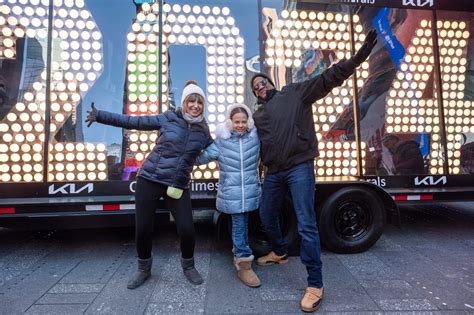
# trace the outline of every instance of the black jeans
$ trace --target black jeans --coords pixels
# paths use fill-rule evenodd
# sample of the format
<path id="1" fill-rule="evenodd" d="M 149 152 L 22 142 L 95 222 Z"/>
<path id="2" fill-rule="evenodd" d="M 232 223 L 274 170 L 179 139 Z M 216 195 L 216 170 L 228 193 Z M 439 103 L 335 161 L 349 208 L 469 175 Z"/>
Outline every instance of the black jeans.
<path id="1" fill-rule="evenodd" d="M 154 217 L 155 209 L 158 208 L 159 199 L 163 196 L 166 206 L 174 217 L 180 241 L 181 252 L 183 258 L 192 258 L 194 253 L 195 241 L 195 235 L 191 204 L 190 193 L 189 189 L 184 190 L 181 198 L 177 200 L 169 197 L 166 194 L 167 186 L 138 177 L 137 180 L 135 197 L 136 209 L 135 219 L 136 223 L 136 246 L 139 259 L 147 259 L 151 257 L 153 233 Z"/>

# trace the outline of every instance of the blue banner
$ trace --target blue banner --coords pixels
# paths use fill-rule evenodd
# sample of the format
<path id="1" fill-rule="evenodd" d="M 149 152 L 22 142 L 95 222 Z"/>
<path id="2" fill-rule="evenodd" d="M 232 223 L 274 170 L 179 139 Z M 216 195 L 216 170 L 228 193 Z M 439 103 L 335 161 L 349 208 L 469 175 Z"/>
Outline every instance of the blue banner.
<path id="1" fill-rule="evenodd" d="M 388 20 L 389 15 L 391 9 L 387 8 L 382 8 L 378 13 L 373 19 L 373 24 L 379 36 L 386 47 L 389 53 L 391 59 L 395 65 L 399 68 L 403 59 L 405 55 L 405 50 L 404 48 L 393 33 Z"/>

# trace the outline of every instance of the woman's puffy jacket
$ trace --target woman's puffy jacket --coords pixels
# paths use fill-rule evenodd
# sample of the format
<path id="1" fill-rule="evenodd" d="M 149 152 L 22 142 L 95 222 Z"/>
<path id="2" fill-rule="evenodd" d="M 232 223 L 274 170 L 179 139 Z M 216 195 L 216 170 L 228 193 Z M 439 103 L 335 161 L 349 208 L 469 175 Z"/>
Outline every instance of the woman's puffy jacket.
<path id="1" fill-rule="evenodd" d="M 138 175 L 146 179 L 166 185 L 184 189 L 189 188 L 190 176 L 196 158 L 204 148 L 208 146 L 212 141 L 207 123 L 203 120 L 201 123 L 190 124 L 184 119 L 180 109 L 173 111 L 168 111 L 162 114 L 157 115 L 139 116 L 131 116 L 107 112 L 108 111 L 98 111 L 97 118 L 97 122 L 104 124 L 128 129 L 145 130 L 158 130 L 160 134 L 153 149 L 141 166 Z"/>
<path id="2" fill-rule="evenodd" d="M 259 138 L 255 129 L 250 111 L 246 105 L 236 104 L 228 107 L 227 114 L 227 119 L 225 123 L 217 127 L 216 138 L 213 144 L 206 148 L 196 160 L 197 165 L 205 164 L 214 160 L 218 161 L 220 171 L 216 205 L 218 210 L 227 213 L 232 214 L 246 212 L 258 209 L 261 193 L 261 186 L 258 173 L 258 169 L 260 146 Z M 242 134 L 232 132 L 232 124 L 229 117 L 232 109 L 236 107 L 242 107 L 247 110 L 249 117 L 248 124 L 249 130 Z"/>

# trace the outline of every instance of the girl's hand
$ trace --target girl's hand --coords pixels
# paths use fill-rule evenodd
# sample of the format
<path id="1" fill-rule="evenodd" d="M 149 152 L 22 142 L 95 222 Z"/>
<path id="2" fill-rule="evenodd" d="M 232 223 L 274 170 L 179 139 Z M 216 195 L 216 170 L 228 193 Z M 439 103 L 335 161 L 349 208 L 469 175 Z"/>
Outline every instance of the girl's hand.
<path id="1" fill-rule="evenodd" d="M 87 113 L 87 117 L 85 121 L 87 123 L 87 127 L 90 127 L 91 124 L 96 121 L 97 117 L 97 112 L 98 112 L 94 105 L 94 102 L 92 102 L 91 105 L 91 110 L 88 110 Z"/>

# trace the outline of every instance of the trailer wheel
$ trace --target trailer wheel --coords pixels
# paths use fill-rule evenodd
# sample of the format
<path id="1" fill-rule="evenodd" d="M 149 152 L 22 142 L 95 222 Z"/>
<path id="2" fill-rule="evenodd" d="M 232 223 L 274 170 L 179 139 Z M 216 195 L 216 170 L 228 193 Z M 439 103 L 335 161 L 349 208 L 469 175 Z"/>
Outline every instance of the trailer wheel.
<path id="1" fill-rule="evenodd" d="M 288 254 L 293 256 L 299 254 L 300 239 L 298 233 L 296 215 L 293 208 L 291 199 L 288 195 L 285 199 L 280 216 L 280 224 L 283 235 L 288 245 Z M 258 257 L 268 254 L 271 250 L 271 246 L 267 238 L 257 210 L 250 213 L 249 222 L 249 243 L 254 255 Z"/>
<path id="2" fill-rule="evenodd" d="M 355 253 L 362 252 L 370 248 L 378 240 L 382 233 L 385 221 L 385 212 L 383 204 L 380 198 L 372 190 L 359 187 L 348 187 L 339 190 L 330 196 L 324 203 L 321 210 L 319 220 L 319 228 L 321 236 L 321 243 L 328 249 L 337 253 Z"/>

